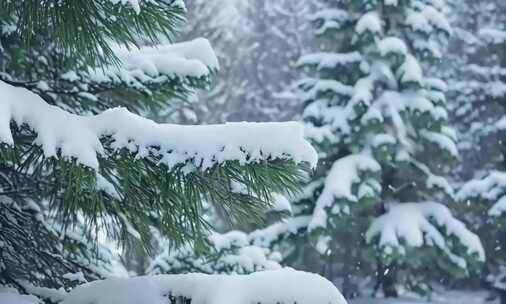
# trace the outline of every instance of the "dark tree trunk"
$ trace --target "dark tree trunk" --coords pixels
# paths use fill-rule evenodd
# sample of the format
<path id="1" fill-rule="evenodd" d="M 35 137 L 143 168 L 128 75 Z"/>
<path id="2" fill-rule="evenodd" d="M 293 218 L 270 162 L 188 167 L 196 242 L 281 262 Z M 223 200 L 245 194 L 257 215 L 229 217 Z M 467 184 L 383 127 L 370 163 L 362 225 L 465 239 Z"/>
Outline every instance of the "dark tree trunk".
<path id="1" fill-rule="evenodd" d="M 354 253 L 352 248 L 347 248 L 345 251 L 345 255 L 343 260 L 344 262 L 341 270 L 341 274 L 343 275 L 342 289 L 343 295 L 346 299 L 351 299 L 359 296 L 359 291 L 357 285 L 353 282 L 352 278 L 353 272 L 353 268 L 355 265 L 355 260 Z"/>
<path id="2" fill-rule="evenodd" d="M 397 269 L 396 265 L 392 265 L 386 266 L 379 262 L 378 261 L 377 276 L 377 281 L 374 290 L 374 294 L 381 287 L 383 291 L 384 296 L 388 298 L 392 297 L 397 298 L 398 296 L 398 292 L 395 285 L 397 277 Z"/>
<path id="3" fill-rule="evenodd" d="M 385 297 L 398 297 L 398 293 L 396 287 L 395 288 L 396 279 L 394 275 L 393 276 L 394 272 L 393 271 L 387 275 L 383 276 L 382 283 L 383 290 Z"/>

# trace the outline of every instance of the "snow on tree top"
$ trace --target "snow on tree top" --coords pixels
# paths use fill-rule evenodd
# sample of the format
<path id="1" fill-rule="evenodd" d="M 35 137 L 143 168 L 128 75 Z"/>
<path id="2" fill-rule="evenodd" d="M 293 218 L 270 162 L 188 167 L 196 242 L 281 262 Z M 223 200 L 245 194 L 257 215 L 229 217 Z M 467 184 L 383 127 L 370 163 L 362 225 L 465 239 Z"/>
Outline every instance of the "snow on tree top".
<path id="1" fill-rule="evenodd" d="M 454 236 L 457 241 L 465 247 L 469 255 L 476 254 L 481 262 L 485 260 L 485 254 L 479 237 L 467 229 L 463 223 L 453 217 L 449 209 L 444 205 L 434 202 L 424 202 L 422 203 L 402 203 L 392 206 L 387 213 L 375 219 L 366 233 L 366 238 L 367 242 L 372 242 L 375 237 L 378 237 L 378 245 L 388 254 L 392 253 L 392 249 L 397 249 L 401 254 L 405 254 L 406 250 L 406 246 L 414 247 L 431 246 L 437 247 L 445 253 L 453 263 L 464 269 L 468 268 L 464 258 L 460 257 L 451 250 L 456 247 L 446 242 L 446 236 Z"/>
<path id="2" fill-rule="evenodd" d="M 317 154 L 310 144 L 303 138 L 303 127 L 296 122 L 276 123 L 230 123 L 222 125 L 190 126 L 160 124 L 132 113 L 123 108 L 114 108 L 94 116 L 82 116 L 69 113 L 55 106 L 49 105 L 37 95 L 25 89 L 14 87 L 0 81 L 0 142 L 14 144 L 10 126 L 13 121 L 19 126 L 26 124 L 37 133 L 36 144 L 40 145 L 47 157 L 57 156 L 58 150 L 63 158 L 75 158 L 78 163 L 96 169 L 100 166 L 96 155 L 107 157 L 106 152 L 101 142 L 103 136 L 112 139 L 111 147 L 115 150 L 125 148 L 140 158 L 154 155 L 160 158 L 160 162 L 172 169 L 175 165 L 190 163 L 199 168 L 206 169 L 226 161 L 238 161 L 243 164 L 272 159 L 290 159 L 296 162 L 307 162 L 315 167 L 317 160 Z"/>
<path id="3" fill-rule="evenodd" d="M 112 303 L 133 304 L 143 303 L 148 304 L 167 304 L 167 296 L 183 297 L 191 299 L 192 304 L 221 304 L 225 303 L 244 304 L 258 303 L 265 304 L 346 304 L 347 302 L 332 283 L 319 275 L 288 269 L 277 270 L 257 272 L 249 275 L 209 275 L 199 274 L 163 275 L 129 278 L 115 278 L 89 283 L 76 288 L 67 295 L 61 304 L 108 304 Z"/>

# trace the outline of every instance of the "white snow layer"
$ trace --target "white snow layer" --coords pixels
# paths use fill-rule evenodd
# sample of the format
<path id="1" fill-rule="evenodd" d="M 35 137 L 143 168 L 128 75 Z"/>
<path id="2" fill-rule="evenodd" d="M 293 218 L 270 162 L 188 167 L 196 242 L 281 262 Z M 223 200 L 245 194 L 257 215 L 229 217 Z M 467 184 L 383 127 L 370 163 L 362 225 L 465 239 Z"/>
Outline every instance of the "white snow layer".
<path id="1" fill-rule="evenodd" d="M 191 299 L 193 304 L 249 304 L 253 303 L 270 304 L 284 303 L 313 304 L 345 304 L 346 301 L 333 284 L 319 275 L 288 269 L 258 272 L 248 275 L 210 275 L 196 274 L 174 275 L 161 275 L 121 279 L 117 278 L 89 283 L 76 288 L 65 298 L 62 304 L 109 304 L 113 303 L 130 304 L 167 304 L 167 296 L 180 296 Z"/>
<path id="2" fill-rule="evenodd" d="M 271 209 L 272 211 L 283 212 L 287 212 L 291 214 L 292 212 L 292 207 L 289 200 L 283 195 L 278 193 L 274 193 L 273 196 L 273 204 Z"/>
<path id="3" fill-rule="evenodd" d="M 181 248 L 176 249 L 163 245 L 165 248 L 162 253 L 158 255 L 148 269 L 148 274 L 180 273 L 190 271 L 196 271 L 210 274 L 213 273 L 223 273 L 246 274 L 258 271 L 281 269 L 279 262 L 281 259 L 279 252 L 273 252 L 265 247 L 256 246 L 251 244 L 247 234 L 240 231 L 232 231 L 222 234 L 214 232 L 209 236 L 210 246 L 216 253 L 216 258 L 213 253 L 212 258 L 196 255 L 194 248 L 188 245 Z"/>
<path id="4" fill-rule="evenodd" d="M 506 40 L 506 31 L 499 30 L 490 28 L 485 28 L 480 30 L 479 29 L 478 35 L 491 42 L 495 44 L 501 44 L 505 42 Z"/>
<path id="5" fill-rule="evenodd" d="M 118 4 L 118 3 L 122 5 L 129 6 L 134 10 L 136 14 L 140 14 L 141 12 L 141 4 L 142 0 L 107 0 L 110 2 L 114 4 Z M 174 0 L 170 5 L 174 7 L 178 6 L 179 7 L 185 9 L 185 5 L 183 1 L 184 0 Z"/>
<path id="6" fill-rule="evenodd" d="M 29 295 L 20 295 L 15 289 L 7 287 L 0 285 L 0 304 L 40 304 L 41 302 L 40 300 L 33 296 Z"/>
<path id="7" fill-rule="evenodd" d="M 341 158 L 334 163 L 325 181 L 324 187 L 321 194 L 317 199 L 312 219 L 308 227 L 310 231 L 318 227 L 326 227 L 327 215 L 326 210 L 332 206 L 337 199 L 341 199 L 356 203 L 358 199 L 356 195 L 352 193 L 353 184 L 359 182 L 361 175 L 365 172 L 377 172 L 381 170 L 380 164 L 371 156 L 366 153 L 360 153 Z"/>
<path id="8" fill-rule="evenodd" d="M 318 52 L 305 55 L 300 58 L 297 64 L 298 66 L 309 65 L 315 65 L 319 69 L 330 69 L 334 68 L 338 66 L 342 66 L 354 63 L 359 63 L 362 61 L 362 57 L 359 52 L 341 53 Z"/>
<path id="9" fill-rule="evenodd" d="M 423 74 L 421 66 L 420 66 L 418 61 L 415 57 L 411 55 L 407 55 L 405 60 L 403 64 L 401 66 L 399 70 L 399 71 L 402 75 L 401 80 L 403 83 L 407 83 L 412 82 L 422 85 L 423 79 Z"/>
<path id="10" fill-rule="evenodd" d="M 453 32 L 450 25 L 443 13 L 439 11 L 434 7 L 430 5 L 426 5 L 420 8 L 422 9 L 419 11 L 408 10 L 406 20 L 406 24 L 416 31 L 422 31 L 420 32 L 430 33 L 436 29 L 445 32 L 449 34 Z"/>
<path id="11" fill-rule="evenodd" d="M 491 216 L 498 217 L 506 213 L 506 196 L 502 196 L 490 209 L 488 213 Z"/>
<path id="12" fill-rule="evenodd" d="M 365 32 L 369 32 L 372 34 L 377 34 L 381 33 L 382 29 L 382 22 L 377 12 L 369 12 L 365 14 L 358 20 L 358 21 L 356 25 L 355 30 L 358 34 L 362 34 Z"/>
<path id="13" fill-rule="evenodd" d="M 301 231 L 298 231 L 306 228 L 311 218 L 310 216 L 297 216 L 293 217 L 290 217 L 279 222 L 272 224 L 265 228 L 253 231 L 249 236 L 253 244 L 259 246 L 268 248 L 272 246 L 272 244 L 284 237 L 290 235 L 295 235 Z"/>
<path id="14" fill-rule="evenodd" d="M 219 63 L 216 55 L 209 41 L 203 38 L 198 38 L 193 40 L 179 43 L 164 45 L 158 45 L 150 47 L 145 46 L 140 48 L 119 46 L 113 48 L 114 53 L 122 63 L 120 67 L 115 66 L 111 66 L 104 68 L 97 68 L 89 71 L 89 77 L 96 82 L 106 82 L 120 80 L 127 82 L 135 82 L 135 78 L 142 81 L 143 74 L 153 77 L 164 75 L 171 77 L 202 77 L 207 76 L 212 71 L 219 70 Z"/>
<path id="15" fill-rule="evenodd" d="M 377 41 L 377 46 L 381 56 L 386 56 L 390 54 L 406 55 L 408 53 L 408 49 L 404 41 L 396 37 L 386 37 L 381 40 Z"/>
<path id="16" fill-rule="evenodd" d="M 457 200 L 463 201 L 475 198 L 493 202 L 495 204 L 489 209 L 488 214 L 495 217 L 501 216 L 504 213 L 506 213 L 506 172 L 491 170 L 485 177 L 474 179 L 464 184 L 457 194 Z"/>
<path id="17" fill-rule="evenodd" d="M 120 3 L 123 5 L 128 5 L 138 14 L 139 14 L 141 10 L 139 0 L 108 0 L 114 4 L 116 4 Z"/>
<path id="18" fill-rule="evenodd" d="M 453 262 L 463 269 L 467 268 L 467 262 L 455 253 L 451 251 L 454 246 L 447 243 L 446 239 L 453 235 L 466 249 L 469 255 L 476 254 L 481 262 L 485 260 L 485 254 L 479 237 L 467 229 L 463 223 L 453 217 L 449 209 L 444 205 L 434 202 L 425 202 L 423 203 L 402 203 L 392 206 L 387 213 L 375 219 L 366 233 L 366 238 L 367 242 L 371 242 L 375 237 L 379 237 L 378 245 L 385 250 L 387 254 L 392 253 L 392 249 L 397 249 L 401 254 L 405 254 L 406 250 L 405 246 L 413 247 L 434 246 L 442 250 L 450 259 Z"/>
<path id="19" fill-rule="evenodd" d="M 171 168 L 179 164 L 190 163 L 204 170 L 222 162 L 236 160 L 243 164 L 271 159 L 291 159 L 297 162 L 307 161 L 314 167 L 317 161 L 317 154 L 310 144 L 303 138 L 303 127 L 296 122 L 276 123 L 230 123 L 222 125 L 188 126 L 161 124 L 134 114 L 123 108 L 114 108 L 94 116 L 82 116 L 69 113 L 55 106 L 48 105 L 37 95 L 25 89 L 12 86 L 0 81 L 0 143 L 14 144 L 9 123 L 14 122 L 19 126 L 26 124 L 37 133 L 36 144 L 40 145 L 46 157 L 57 156 L 59 151 L 62 158 L 75 158 L 78 163 L 97 169 L 99 165 L 97 155 L 107 157 L 100 139 L 106 136 L 112 139 L 111 148 L 116 149 L 126 148 L 140 159 L 151 154 L 161 158 L 161 162 Z"/>

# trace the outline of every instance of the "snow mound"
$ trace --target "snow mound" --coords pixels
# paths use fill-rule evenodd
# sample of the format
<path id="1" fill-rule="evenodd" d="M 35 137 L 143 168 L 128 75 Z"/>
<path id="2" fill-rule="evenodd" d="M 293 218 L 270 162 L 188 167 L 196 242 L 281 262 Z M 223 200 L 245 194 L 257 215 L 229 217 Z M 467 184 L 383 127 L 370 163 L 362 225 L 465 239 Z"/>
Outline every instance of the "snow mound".
<path id="1" fill-rule="evenodd" d="M 188 126 L 161 124 L 134 114 L 123 108 L 114 108 L 94 116 L 82 116 L 69 113 L 58 107 L 49 105 L 37 95 L 25 89 L 12 86 L 0 81 L 0 143 L 14 144 L 10 127 L 11 121 L 20 126 L 25 124 L 38 134 L 35 143 L 41 146 L 46 157 L 74 158 L 78 163 L 96 169 L 100 166 L 96 155 L 107 157 L 106 151 L 100 139 L 107 137 L 113 150 L 126 149 L 135 154 L 136 158 L 155 157 L 170 168 L 177 165 L 191 163 L 195 166 L 204 170 L 226 161 L 238 161 L 242 164 L 274 159 L 290 159 L 296 162 L 308 162 L 314 167 L 317 161 L 317 154 L 310 144 L 303 138 L 303 127 L 296 122 L 276 123 L 231 123 L 223 125 Z"/>
<path id="2" fill-rule="evenodd" d="M 124 279 L 117 278 L 89 283 L 78 287 L 68 294 L 61 304 L 109 304 L 113 303 L 130 304 L 167 304 L 167 296 L 189 298 L 192 304 L 222 304 L 226 303 L 241 304 L 259 303 L 264 304 L 292 303 L 303 304 L 346 304 L 347 302 L 332 283 L 319 275 L 288 269 L 258 272 L 248 275 L 207 275 L 201 274 L 167 275 L 150 276 Z"/>

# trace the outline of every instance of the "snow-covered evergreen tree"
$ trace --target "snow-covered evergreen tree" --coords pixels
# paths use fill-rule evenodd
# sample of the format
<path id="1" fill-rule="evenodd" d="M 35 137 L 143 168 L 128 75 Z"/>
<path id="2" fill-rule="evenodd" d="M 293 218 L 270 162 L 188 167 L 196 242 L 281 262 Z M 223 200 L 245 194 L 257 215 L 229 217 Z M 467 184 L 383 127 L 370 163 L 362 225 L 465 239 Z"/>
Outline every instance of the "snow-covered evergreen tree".
<path id="1" fill-rule="evenodd" d="M 302 129 L 297 123 L 257 124 L 240 123 L 223 125 L 187 126 L 160 124 L 140 116 L 165 108 L 169 101 L 185 100 L 198 88 L 206 88 L 219 66 L 216 56 L 207 40 L 200 38 L 180 43 L 168 43 L 182 20 L 185 8 L 181 0 L 141 1 L 7 1 L 0 2 L 0 226 L 0 284 L 16 288 L 19 292 L 49 295 L 45 288 L 69 287 L 75 281 L 92 280 L 106 275 L 109 259 L 104 248 L 89 245 L 103 232 L 121 245 L 141 244 L 149 250 L 154 231 L 169 238 L 174 246 L 189 243 L 206 245 L 208 226 L 202 214 L 203 201 L 213 204 L 225 211 L 231 220 L 259 218 L 269 206 L 274 192 L 294 191 L 300 181 L 304 161 L 315 164 L 317 158 L 312 148 L 302 137 Z M 245 190 L 239 193 L 232 190 L 238 183 Z"/>
<path id="2" fill-rule="evenodd" d="M 418 280 L 428 265 L 433 276 L 441 270 L 468 273 L 475 262 L 484 261 L 484 253 L 479 238 L 469 231 L 462 222 L 454 218 L 446 205 L 451 202 L 454 195 L 453 190 L 445 176 L 459 157 L 456 145 L 455 131 L 449 126 L 445 94 L 446 85 L 442 80 L 432 77 L 427 66 L 441 62 L 451 28 L 444 14 L 444 1 L 351 0 L 347 1 L 328 1 L 311 18 L 317 28 L 315 33 L 322 38 L 323 51 L 303 56 L 298 63 L 311 75 L 299 81 L 300 95 L 305 104 L 304 115 L 307 135 L 319 149 L 321 161 L 315 177 L 302 198 L 294 203 L 295 217 L 286 223 L 280 234 L 259 231 L 260 239 L 277 241 L 291 238 L 302 231 L 307 234 L 319 253 L 328 263 L 326 271 L 328 276 L 337 277 L 333 268 L 337 267 L 343 282 L 343 291 L 351 296 L 354 292 L 353 275 L 371 271 L 370 266 L 375 269 L 377 288 L 381 287 L 386 296 L 397 296 L 396 281 L 407 275 L 402 283 L 412 288 L 424 288 Z M 401 271 L 409 268 L 411 274 Z"/>
<path id="3" fill-rule="evenodd" d="M 460 173 L 465 179 L 471 177 L 475 170 L 494 157 L 488 143 L 481 152 L 480 141 L 485 138 L 489 143 L 496 144 L 498 140 L 493 140 L 486 135 L 492 134 L 497 137 L 497 133 L 494 129 L 494 122 L 503 116 L 501 102 L 506 94 L 506 86 L 504 82 L 504 59 L 502 55 L 504 48 L 502 44 L 504 40 L 504 4 L 500 1 L 477 1 L 451 1 L 452 15 L 452 21 L 455 31 L 452 37 L 449 51 L 439 72 L 449 81 L 448 98 L 453 120 L 459 139 L 459 148 L 462 152 L 463 160 Z"/>
<path id="4" fill-rule="evenodd" d="M 465 182 L 456 196 L 463 204 L 466 213 L 482 238 L 487 254 L 487 270 L 485 274 L 495 282 L 499 282 L 502 276 L 500 272 L 506 264 L 505 254 L 506 208 L 504 198 L 506 186 L 505 147 L 506 135 L 504 125 L 506 110 L 505 106 L 506 98 L 506 6 L 504 2 L 491 0 L 479 2 L 471 1 L 455 1 L 453 4 L 456 34 L 451 45 L 451 56 L 445 71 L 449 81 L 450 105 L 458 134 L 462 138 L 460 146 L 464 160 L 457 176 Z M 506 288 L 503 292 L 503 303 L 506 303 Z"/>

